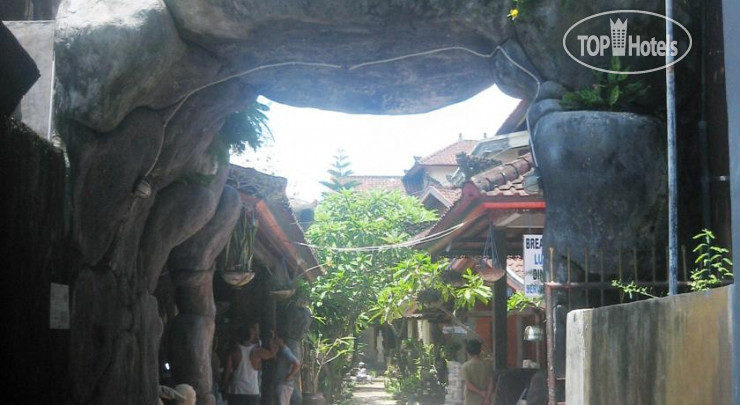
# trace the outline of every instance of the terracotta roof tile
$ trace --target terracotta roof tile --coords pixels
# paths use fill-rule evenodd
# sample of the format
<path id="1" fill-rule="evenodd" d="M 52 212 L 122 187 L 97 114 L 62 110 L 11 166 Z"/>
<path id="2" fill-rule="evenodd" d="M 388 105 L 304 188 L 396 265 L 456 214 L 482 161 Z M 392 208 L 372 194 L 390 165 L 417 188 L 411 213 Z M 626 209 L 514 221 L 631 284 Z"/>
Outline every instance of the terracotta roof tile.
<path id="1" fill-rule="evenodd" d="M 419 159 L 418 164 L 423 165 L 446 165 L 457 166 L 456 155 L 461 152 L 470 153 L 475 146 L 480 141 L 476 140 L 466 140 L 462 139 L 454 143 L 423 158 Z"/>
<path id="2" fill-rule="evenodd" d="M 487 194 L 493 196 L 529 196 L 524 187 L 523 183 L 525 175 L 531 173 L 534 169 L 530 152 L 521 157 L 511 162 L 500 165 L 478 174 L 473 177 L 472 181 L 478 188 Z"/>
<path id="3" fill-rule="evenodd" d="M 359 182 L 359 185 L 352 189 L 358 191 L 373 191 L 377 190 L 394 191 L 399 191 L 405 194 L 405 190 L 403 185 L 401 176 L 364 176 L 356 175 L 354 176 L 347 176 L 347 180 Z"/>
<path id="4" fill-rule="evenodd" d="M 457 201 L 460 198 L 462 190 L 459 188 L 440 187 L 438 188 L 434 188 L 448 200 L 448 202 L 453 203 Z"/>
<path id="5" fill-rule="evenodd" d="M 523 258 L 518 255 L 513 255 L 511 256 L 507 256 L 507 269 L 515 274 L 523 280 L 524 276 L 524 265 Z"/>

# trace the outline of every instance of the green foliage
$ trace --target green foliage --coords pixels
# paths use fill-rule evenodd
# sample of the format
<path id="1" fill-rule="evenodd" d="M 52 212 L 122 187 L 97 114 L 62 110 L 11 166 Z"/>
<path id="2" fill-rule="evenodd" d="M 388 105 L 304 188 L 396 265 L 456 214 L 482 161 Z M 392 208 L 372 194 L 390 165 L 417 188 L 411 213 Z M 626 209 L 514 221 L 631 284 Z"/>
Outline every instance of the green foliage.
<path id="1" fill-rule="evenodd" d="M 541 307 L 542 303 L 542 298 L 535 298 L 527 297 L 523 291 L 517 291 L 508 298 L 507 303 L 507 311 L 516 311 L 525 309 L 531 307 L 537 308 Z"/>
<path id="2" fill-rule="evenodd" d="M 350 163 L 347 156 L 342 149 L 339 149 L 334 157 L 335 160 L 331 167 L 327 172 L 331 176 L 329 181 L 320 181 L 321 184 L 333 191 L 350 190 L 361 184 L 358 182 L 349 180 L 346 178 L 354 173 L 349 169 Z"/>
<path id="3" fill-rule="evenodd" d="M 721 285 L 723 281 L 728 279 L 733 278 L 732 266 L 732 262 L 729 257 L 729 249 L 715 245 L 715 235 L 709 229 L 705 229 L 693 237 L 694 240 L 698 240 L 699 244 L 692 251 L 697 254 L 695 261 L 695 267 L 690 276 L 691 280 L 690 284 L 692 291 L 704 291 Z"/>
<path id="4" fill-rule="evenodd" d="M 592 86 L 564 94 L 561 101 L 561 106 L 567 110 L 581 110 L 629 111 L 635 102 L 645 96 L 650 87 L 641 80 L 627 81 L 631 75 L 599 72 L 595 72 L 595 82 Z M 622 69 L 620 59 L 612 56 L 610 70 L 614 71 L 627 72 L 629 68 Z"/>
<path id="5" fill-rule="evenodd" d="M 307 241 L 319 247 L 316 254 L 326 273 L 315 281 L 311 288 L 311 309 L 315 319 L 315 331 L 330 339 L 354 335 L 376 319 L 387 323 L 404 315 L 404 308 L 411 308 L 419 292 L 425 289 L 432 289 L 438 293 L 441 300 L 453 300 L 456 307 L 472 307 L 478 301 L 487 302 L 492 294 L 480 277 L 470 271 L 462 276 L 466 283 L 461 287 L 453 287 L 442 282 L 438 275 L 447 268 L 447 262 L 434 263 L 428 255 L 416 252 L 409 248 L 388 247 L 383 249 L 366 247 L 388 246 L 407 241 L 413 236 L 408 230 L 436 221 L 436 214 L 424 208 L 417 199 L 397 192 L 380 191 L 366 192 L 354 192 L 350 190 L 340 190 L 325 197 L 316 209 L 314 223 L 306 232 Z M 334 361 L 327 369 L 324 388 L 328 387 L 328 380 L 340 381 L 349 364 L 348 359 L 350 352 L 345 352 L 343 358 Z M 335 384 L 330 393 L 324 390 L 326 396 L 336 399 L 341 397 L 341 388 Z"/>
<path id="6" fill-rule="evenodd" d="M 410 248 L 375 251 L 361 247 L 395 244 L 410 239 L 412 235 L 405 230 L 436 220 L 436 214 L 427 210 L 415 199 L 397 192 L 380 191 L 364 193 L 354 192 L 350 190 L 340 190 L 325 197 L 316 209 L 314 224 L 305 232 L 309 243 L 321 247 L 315 252 L 326 273 L 311 284 L 310 305 L 315 320 L 314 331 L 329 339 L 352 336 L 367 326 L 369 319 L 367 311 L 376 301 L 378 292 L 391 279 L 388 270 L 411 253 Z M 349 365 L 351 352 L 343 352 L 342 356 L 327 367 L 323 377 L 324 394 L 332 401 L 340 401 L 342 388 L 340 382 Z M 360 248 L 349 251 L 335 248 Z"/>
<path id="7" fill-rule="evenodd" d="M 305 392 L 316 393 L 321 390 L 320 384 L 322 372 L 331 372 L 327 366 L 333 362 L 346 362 L 348 355 L 353 352 L 355 338 L 352 336 L 344 336 L 331 339 L 326 337 L 319 332 L 311 332 L 304 344 L 304 370 L 306 374 L 306 383 Z M 331 375 L 329 380 L 337 381 L 341 381 L 341 373 L 339 376 Z M 342 370 L 344 367 L 333 367 L 332 370 Z"/>
<path id="8" fill-rule="evenodd" d="M 651 294 L 649 290 L 645 287 L 641 287 L 637 285 L 635 281 L 632 281 L 626 285 L 619 280 L 612 280 L 611 285 L 621 290 L 623 294 L 627 294 L 631 300 L 633 298 L 633 294 L 639 294 L 651 298 L 657 298 L 655 295 Z"/>
<path id="9" fill-rule="evenodd" d="M 695 262 L 695 267 L 691 272 L 689 285 L 692 291 L 705 291 L 723 285 L 724 281 L 734 278 L 732 269 L 732 262 L 729 256 L 729 249 L 715 245 L 715 236 L 711 230 L 704 229 L 699 233 L 692 237 L 699 242 L 693 250 L 697 255 Z M 625 284 L 618 280 L 612 280 L 611 285 L 620 289 L 623 293 L 628 294 L 631 300 L 633 294 L 639 294 L 651 298 L 658 298 L 645 287 L 639 287 L 635 281 Z"/>
<path id="10" fill-rule="evenodd" d="M 413 254 L 410 248 L 375 251 L 364 250 L 350 251 L 333 250 L 332 248 L 353 248 L 393 244 L 408 240 L 413 236 L 405 231 L 410 226 L 422 223 L 430 223 L 436 219 L 436 214 L 425 209 L 416 199 L 397 192 L 378 191 L 363 193 L 341 190 L 326 197 L 316 209 L 314 224 L 306 231 L 306 238 L 310 243 L 325 248 L 317 250 L 317 255 L 326 272 L 312 285 L 311 302 L 314 315 L 324 320 L 324 330 L 332 336 L 339 336 L 362 329 L 367 323 L 366 311 L 375 303 L 378 292 L 392 279 L 388 269 Z"/>
<path id="11" fill-rule="evenodd" d="M 269 118 L 264 114 L 269 110 L 269 106 L 256 101 L 243 110 L 237 111 L 228 116 L 208 151 L 220 162 L 226 164 L 228 163 L 229 152 L 239 155 L 244 153 L 248 147 L 256 151 L 263 143 L 266 138 L 273 136 L 267 123 Z"/>
<path id="12" fill-rule="evenodd" d="M 242 210 L 238 221 L 223 251 L 219 256 L 217 262 L 217 267 L 220 271 L 235 272 L 251 272 L 254 253 L 254 243 L 258 225 L 256 221 L 251 221 L 251 216 Z"/>
<path id="13" fill-rule="evenodd" d="M 455 308 L 466 308 L 471 309 L 478 302 L 488 303 L 492 295 L 491 289 L 484 285 L 482 278 L 468 269 L 462 276 L 465 282 L 462 286 L 457 287 L 442 281 L 441 274 L 448 266 L 446 259 L 434 263 L 427 253 L 416 253 L 411 257 L 397 264 L 392 270 L 392 278 L 379 293 L 377 301 L 370 311 L 370 319 L 378 319 L 383 323 L 389 323 L 401 318 L 410 311 L 416 309 L 421 310 L 437 307 L 442 303 L 452 300 Z M 439 300 L 429 299 L 428 296 L 437 296 Z"/>
<path id="14" fill-rule="evenodd" d="M 443 371 L 446 367 L 443 349 L 432 344 L 426 345 L 416 339 L 408 339 L 401 342 L 401 349 L 394 352 L 392 365 L 387 371 L 386 390 L 394 394 L 394 398 L 402 404 L 414 404 L 419 403 L 428 405 L 444 403 L 445 387 L 441 380 L 445 377 Z"/>

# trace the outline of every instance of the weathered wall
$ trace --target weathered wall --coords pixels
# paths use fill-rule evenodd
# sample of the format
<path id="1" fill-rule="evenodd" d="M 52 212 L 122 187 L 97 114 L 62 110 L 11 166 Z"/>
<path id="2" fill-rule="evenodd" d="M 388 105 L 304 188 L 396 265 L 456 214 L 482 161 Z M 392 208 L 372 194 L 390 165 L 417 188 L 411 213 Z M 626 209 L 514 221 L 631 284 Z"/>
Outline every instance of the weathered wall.
<path id="1" fill-rule="evenodd" d="M 33 59 L 42 75 L 22 99 L 19 110 L 22 117 L 22 121 L 38 134 L 46 139 L 50 139 L 50 123 L 53 74 L 54 21 L 7 21 L 6 25 Z"/>
<path id="2" fill-rule="evenodd" d="M 566 401 L 569 405 L 604 405 L 617 404 L 632 405 L 731 404 L 733 383 L 731 365 L 732 340 L 730 316 L 731 286 L 706 292 L 694 293 L 596 309 L 572 311 L 568 315 Z"/>
<path id="3" fill-rule="evenodd" d="M 67 360 L 69 330 L 50 328 L 50 283 L 68 284 L 62 249 L 64 230 L 64 190 L 65 170 L 64 159 L 60 151 L 41 139 L 27 127 L 0 116 L 0 187 L 3 191 L 0 200 L 0 256 L 3 264 L 2 299 L 4 307 L 0 321 L 2 328 L 0 343 L 2 350 L 2 364 L 5 369 L 3 403 L 40 403 L 54 404 L 63 403 Z"/>

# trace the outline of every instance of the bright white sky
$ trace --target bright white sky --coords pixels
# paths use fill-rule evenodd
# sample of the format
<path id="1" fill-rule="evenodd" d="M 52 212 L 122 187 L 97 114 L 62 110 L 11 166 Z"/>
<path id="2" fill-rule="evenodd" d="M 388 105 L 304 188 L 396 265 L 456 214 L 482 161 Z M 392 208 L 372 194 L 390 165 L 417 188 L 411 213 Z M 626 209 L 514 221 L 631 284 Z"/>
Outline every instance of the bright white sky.
<path id="1" fill-rule="evenodd" d="M 232 162 L 288 179 L 287 195 L 309 201 L 317 200 L 326 188 L 319 184 L 319 180 L 328 180 L 329 176 L 326 172 L 334 161 L 333 157 L 338 149 L 343 149 L 351 164 L 350 169 L 357 175 L 393 175 L 400 176 L 414 164 L 413 156 L 426 156 L 457 141 L 459 134 L 465 139 L 482 139 L 485 132 L 491 137 L 516 106 L 519 100 L 506 96 L 494 86 L 463 102 L 424 114 L 397 116 L 356 115 L 306 108 L 295 108 L 265 99 L 260 100 L 270 106 L 268 123 L 275 141 L 259 149 L 257 153 L 250 152 L 242 156 L 232 156 Z"/>

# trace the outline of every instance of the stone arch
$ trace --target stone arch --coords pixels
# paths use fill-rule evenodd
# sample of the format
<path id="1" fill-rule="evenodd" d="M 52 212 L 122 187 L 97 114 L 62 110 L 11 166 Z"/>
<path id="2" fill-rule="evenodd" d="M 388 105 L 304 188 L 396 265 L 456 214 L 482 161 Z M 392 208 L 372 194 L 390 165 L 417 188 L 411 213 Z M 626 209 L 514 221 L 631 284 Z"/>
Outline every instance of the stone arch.
<path id="1" fill-rule="evenodd" d="M 196 247 L 204 232 L 217 239 L 230 231 L 227 225 L 216 233 L 207 224 L 228 217 L 223 168 L 211 186 L 182 186 L 174 181 L 187 173 L 208 171 L 205 152 L 225 117 L 262 94 L 282 103 L 360 113 L 401 114 L 425 112 L 464 100 L 495 83 L 512 96 L 534 99 L 540 81 L 554 80 L 572 88 L 588 83 L 590 72 L 557 51 L 563 47 L 556 33 L 586 15 L 609 9 L 611 1 L 601 0 L 575 6 L 569 2 L 540 2 L 532 11 L 532 23 L 513 23 L 506 18 L 512 4 L 502 0 L 458 1 L 399 0 L 335 1 L 180 0 L 108 1 L 70 0 L 63 2 L 58 15 L 56 49 L 56 126 L 69 147 L 73 247 L 80 255 L 72 302 L 71 375 L 76 403 L 147 404 L 156 403 L 156 353 L 161 327 L 153 294 L 160 273 L 173 248 L 186 242 Z M 658 10 L 660 1 L 627 1 L 644 9 Z M 135 196 L 135 189 L 150 185 L 148 199 Z M 200 262 L 197 267 L 180 267 L 203 271 L 210 264 Z M 212 403 L 204 395 L 201 404 Z"/>

